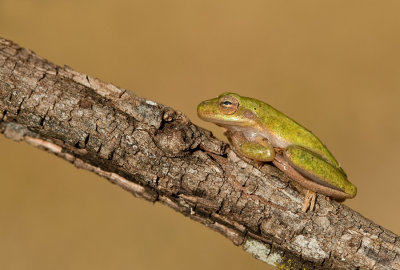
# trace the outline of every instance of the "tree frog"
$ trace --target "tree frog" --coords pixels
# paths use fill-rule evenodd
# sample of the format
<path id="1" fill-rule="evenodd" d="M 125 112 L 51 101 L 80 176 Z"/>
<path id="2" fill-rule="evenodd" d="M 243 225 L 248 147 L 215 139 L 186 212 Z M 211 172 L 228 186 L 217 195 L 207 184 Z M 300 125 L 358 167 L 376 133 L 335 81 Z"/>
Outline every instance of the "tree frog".
<path id="1" fill-rule="evenodd" d="M 356 195 L 357 189 L 347 178 L 346 174 L 337 161 L 327 148 L 313 133 L 270 105 L 259 100 L 228 92 L 220 95 L 219 97 L 201 102 L 197 108 L 198 115 L 201 119 L 217 124 L 225 129 L 225 134 L 230 142 L 234 151 L 241 156 L 260 162 L 271 162 L 281 170 L 290 176 L 306 193 L 302 211 L 313 210 L 317 193 L 323 194 L 338 201 L 343 201 Z"/>

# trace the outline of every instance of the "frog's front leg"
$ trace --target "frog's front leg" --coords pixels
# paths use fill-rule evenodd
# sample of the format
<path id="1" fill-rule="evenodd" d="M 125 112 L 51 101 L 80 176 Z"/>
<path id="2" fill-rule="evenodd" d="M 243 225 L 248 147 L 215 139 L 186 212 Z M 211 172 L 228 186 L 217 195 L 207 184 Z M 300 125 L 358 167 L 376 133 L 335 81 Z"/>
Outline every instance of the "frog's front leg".
<path id="1" fill-rule="evenodd" d="M 255 137 L 250 140 L 244 136 L 242 132 L 235 132 L 227 131 L 226 134 L 234 149 L 239 152 L 239 154 L 243 156 L 259 162 L 268 162 L 274 160 L 275 156 L 275 152 L 272 146 L 265 138 L 259 137 Z"/>

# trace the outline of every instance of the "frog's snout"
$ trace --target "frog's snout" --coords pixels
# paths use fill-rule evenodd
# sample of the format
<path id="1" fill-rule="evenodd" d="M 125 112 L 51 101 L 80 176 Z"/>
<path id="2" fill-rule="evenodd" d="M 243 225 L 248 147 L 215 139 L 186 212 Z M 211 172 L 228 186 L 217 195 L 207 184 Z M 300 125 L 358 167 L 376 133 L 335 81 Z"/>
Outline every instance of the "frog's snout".
<path id="1" fill-rule="evenodd" d="M 205 114 L 206 102 L 207 101 L 202 101 L 197 107 L 197 113 L 199 117 L 200 115 L 200 117 L 204 115 Z"/>
<path id="2" fill-rule="evenodd" d="M 213 115 L 215 115 L 215 105 L 213 101 L 214 100 L 204 100 L 206 101 L 202 101 L 197 107 L 197 113 L 200 118 L 204 120 L 211 118 L 213 118 Z"/>

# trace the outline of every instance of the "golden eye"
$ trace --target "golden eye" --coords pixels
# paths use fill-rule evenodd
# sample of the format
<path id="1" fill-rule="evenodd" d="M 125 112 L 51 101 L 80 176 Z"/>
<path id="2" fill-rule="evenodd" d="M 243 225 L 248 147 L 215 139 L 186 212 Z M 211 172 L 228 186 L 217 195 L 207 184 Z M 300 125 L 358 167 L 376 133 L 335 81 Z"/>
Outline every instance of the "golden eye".
<path id="1" fill-rule="evenodd" d="M 221 112 L 221 113 L 229 115 L 235 113 L 239 106 L 239 103 L 237 99 L 231 96 L 224 96 L 226 97 L 222 97 L 219 102 L 219 108 Z"/>

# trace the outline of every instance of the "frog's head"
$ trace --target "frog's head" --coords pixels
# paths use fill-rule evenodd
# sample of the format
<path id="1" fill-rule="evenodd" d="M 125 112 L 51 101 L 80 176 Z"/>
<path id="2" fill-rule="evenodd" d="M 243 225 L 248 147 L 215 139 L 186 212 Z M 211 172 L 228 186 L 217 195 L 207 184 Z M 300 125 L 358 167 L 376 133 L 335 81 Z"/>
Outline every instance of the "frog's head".
<path id="1" fill-rule="evenodd" d="M 249 126 L 254 126 L 257 122 L 259 118 L 257 110 L 260 110 L 260 101 L 251 98 L 243 97 L 237 94 L 229 92 L 227 92 L 220 95 L 219 97 L 201 102 L 198 106 L 197 109 L 198 116 L 203 120 L 211 122 L 224 127 L 236 126 L 240 126 L 244 127 Z"/>

